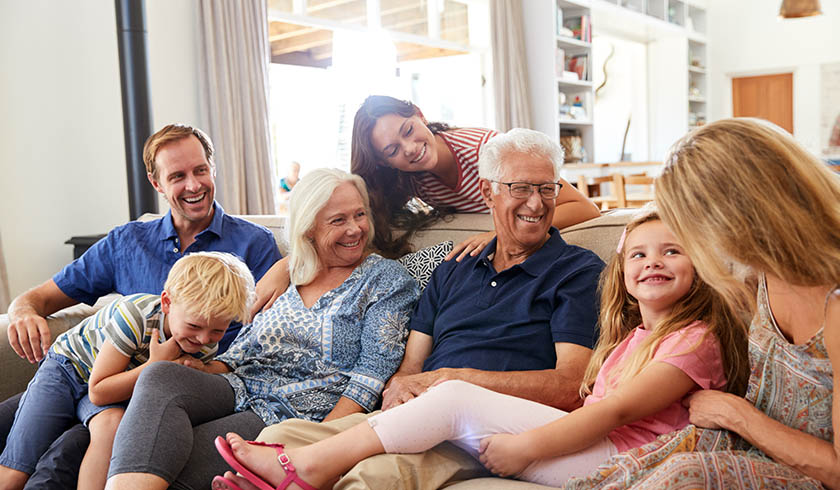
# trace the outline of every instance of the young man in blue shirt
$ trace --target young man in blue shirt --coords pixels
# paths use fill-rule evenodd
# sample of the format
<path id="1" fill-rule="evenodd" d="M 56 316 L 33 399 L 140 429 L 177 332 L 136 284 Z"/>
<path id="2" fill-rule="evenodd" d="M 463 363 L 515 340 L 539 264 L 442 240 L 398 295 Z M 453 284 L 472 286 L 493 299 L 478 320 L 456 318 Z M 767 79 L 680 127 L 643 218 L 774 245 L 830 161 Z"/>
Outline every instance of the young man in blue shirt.
<path id="1" fill-rule="evenodd" d="M 141 293 L 160 294 L 170 268 L 182 255 L 197 251 L 220 251 L 234 254 L 243 259 L 257 281 L 281 257 L 271 232 L 264 227 L 227 215 L 215 199 L 215 167 L 213 162 L 214 146 L 202 130 L 186 125 L 172 124 L 164 127 L 148 139 L 144 147 L 144 159 L 148 178 L 153 187 L 166 198 L 171 209 L 162 218 L 145 223 L 131 222 L 116 228 L 49 280 L 15 298 L 8 310 L 9 319 L 8 338 L 14 350 L 32 363 L 40 361 L 49 349 L 52 340 L 45 317 L 63 308 L 82 302 L 92 305 L 98 298 L 112 292 L 123 294 Z M 45 458 L 57 457 L 54 448 L 63 456 L 48 465 L 38 467 L 27 485 L 53 485 L 62 488 L 58 481 L 79 453 L 70 446 L 87 446 L 87 430 L 77 425 L 56 442 Z M 19 396 L 15 396 L 0 405 L 0 427 L 11 426 Z M 219 352 L 223 352 L 236 336 L 242 325 L 236 324 L 230 326 L 219 346 Z M 79 459 L 68 478 L 75 485 Z"/>

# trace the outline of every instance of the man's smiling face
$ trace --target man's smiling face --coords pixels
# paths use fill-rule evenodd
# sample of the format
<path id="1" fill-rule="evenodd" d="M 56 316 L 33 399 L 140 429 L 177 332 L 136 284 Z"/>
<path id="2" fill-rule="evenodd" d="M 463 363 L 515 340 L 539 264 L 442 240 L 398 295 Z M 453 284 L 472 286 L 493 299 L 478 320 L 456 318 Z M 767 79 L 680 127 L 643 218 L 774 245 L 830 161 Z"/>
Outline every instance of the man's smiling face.
<path id="1" fill-rule="evenodd" d="M 539 246 L 544 242 L 552 222 L 555 208 L 554 199 L 545 199 L 535 190 L 528 198 L 520 199 L 512 197 L 507 186 L 499 183 L 497 195 L 493 193 L 491 183 L 483 178 L 482 183 L 486 204 L 492 209 L 495 229 L 500 241 L 527 249 Z M 508 152 L 502 159 L 500 182 L 524 182 L 534 184 L 548 184 L 556 182 L 553 165 L 546 157 L 518 152 Z"/>
<path id="2" fill-rule="evenodd" d="M 199 223 L 208 222 L 212 217 L 215 188 L 215 169 L 207 159 L 202 145 L 196 136 L 189 136 L 167 144 L 159 150 L 155 159 L 157 178 L 150 175 L 149 179 L 156 190 L 165 196 L 170 205 L 175 226 L 187 222 Z"/>

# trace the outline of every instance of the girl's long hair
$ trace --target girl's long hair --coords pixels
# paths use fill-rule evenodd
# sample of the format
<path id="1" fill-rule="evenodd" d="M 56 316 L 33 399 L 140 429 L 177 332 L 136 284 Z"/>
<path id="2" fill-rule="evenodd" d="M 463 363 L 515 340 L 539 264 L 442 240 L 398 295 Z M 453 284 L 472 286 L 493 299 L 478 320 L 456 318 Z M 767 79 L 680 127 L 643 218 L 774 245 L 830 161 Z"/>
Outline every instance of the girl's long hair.
<path id="1" fill-rule="evenodd" d="M 672 147 L 662 174 L 656 181 L 656 200 L 664 220 L 691 257 L 699 276 L 714 287 L 735 308 L 754 312 L 756 295 L 754 271 L 770 273 L 793 285 L 832 285 L 840 282 L 840 180 L 825 164 L 795 141 L 788 133 L 767 121 L 745 118 L 733 118 L 713 122 L 688 133 Z"/>
<path id="2" fill-rule="evenodd" d="M 608 390 L 638 375 L 651 360 L 655 351 L 665 336 L 684 328 L 699 320 L 708 326 L 707 334 L 715 335 L 719 343 L 723 366 L 727 381 L 726 390 L 739 396 L 744 394 L 749 373 L 747 346 L 748 329 L 746 319 L 732 310 L 720 295 L 699 277 L 695 277 L 689 292 L 674 305 L 671 312 L 656 325 L 635 351 L 625 358 L 615 371 L 616 375 L 608 381 Z M 582 397 L 589 394 L 600 370 L 609 355 L 642 321 L 638 301 L 629 294 L 625 286 L 624 261 L 624 247 L 613 256 L 602 273 L 599 287 L 601 298 L 599 318 L 600 336 L 584 376 L 580 391 Z M 625 232 L 627 237 L 642 224 L 661 219 L 654 206 L 646 206 L 628 223 Z M 688 352 L 699 347 L 699 343 L 689 347 Z"/>
<path id="3" fill-rule="evenodd" d="M 432 209 L 411 209 L 406 205 L 418 195 L 416 180 L 419 176 L 415 173 L 405 172 L 392 168 L 381 158 L 371 142 L 371 134 L 378 119 L 386 114 L 396 114 L 407 118 L 421 113 L 419 109 L 410 102 L 387 96 L 373 95 L 366 99 L 355 115 L 352 133 L 351 156 L 351 171 L 364 179 L 369 192 L 375 230 L 373 245 L 384 257 L 395 258 L 411 251 L 410 242 L 414 232 L 432 224 L 442 217 L 452 213 L 451 209 L 436 207 Z M 428 127 L 434 135 L 454 128 L 443 123 L 426 123 Z"/>

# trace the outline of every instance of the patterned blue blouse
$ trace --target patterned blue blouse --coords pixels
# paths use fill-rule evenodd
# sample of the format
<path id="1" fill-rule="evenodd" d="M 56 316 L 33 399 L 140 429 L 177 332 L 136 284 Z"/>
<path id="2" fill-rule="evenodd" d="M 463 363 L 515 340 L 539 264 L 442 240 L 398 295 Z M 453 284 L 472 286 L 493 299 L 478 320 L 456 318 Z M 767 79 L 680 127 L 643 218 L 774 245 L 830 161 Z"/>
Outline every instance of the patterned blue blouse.
<path id="1" fill-rule="evenodd" d="M 236 411 L 254 410 L 268 426 L 288 418 L 299 418 L 320 421 L 333 409 L 342 395 L 370 411 L 374 408 L 387 380 L 398 368 L 403 358 L 410 314 L 420 293 L 417 282 L 396 262 L 371 253 L 340 286 L 324 294 L 309 308 L 305 307 L 294 284 L 278 298 L 270 309 L 256 316 L 253 323 L 244 327 L 228 351 L 216 358 L 232 368 L 232 373 L 222 374 L 233 387 L 236 398 Z"/>

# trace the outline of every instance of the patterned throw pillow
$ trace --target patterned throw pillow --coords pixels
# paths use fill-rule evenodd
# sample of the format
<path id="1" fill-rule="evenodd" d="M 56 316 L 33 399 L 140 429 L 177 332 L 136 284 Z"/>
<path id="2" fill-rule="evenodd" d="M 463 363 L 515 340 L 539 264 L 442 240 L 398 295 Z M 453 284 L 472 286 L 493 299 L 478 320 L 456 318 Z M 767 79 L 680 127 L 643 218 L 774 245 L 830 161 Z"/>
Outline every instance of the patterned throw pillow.
<path id="1" fill-rule="evenodd" d="M 419 284 L 422 291 L 426 286 L 431 276 L 435 269 L 444 259 L 448 253 L 452 251 L 454 245 L 452 241 L 446 241 L 441 243 L 421 249 L 415 252 L 407 254 L 397 260 Z"/>

